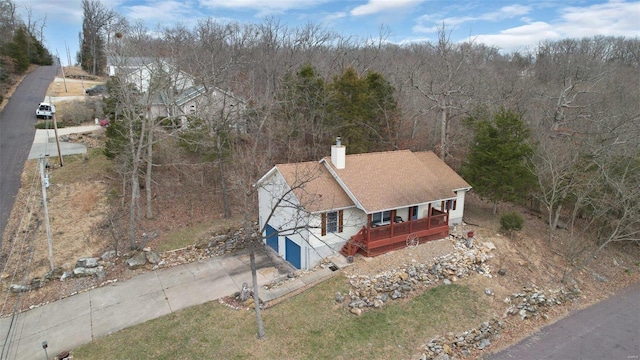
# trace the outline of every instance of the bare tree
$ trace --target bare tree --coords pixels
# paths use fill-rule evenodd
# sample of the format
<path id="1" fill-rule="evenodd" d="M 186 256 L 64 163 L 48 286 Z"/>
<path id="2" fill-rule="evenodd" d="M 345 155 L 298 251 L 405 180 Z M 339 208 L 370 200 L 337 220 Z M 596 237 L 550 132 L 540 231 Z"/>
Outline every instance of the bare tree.
<path id="1" fill-rule="evenodd" d="M 566 139 L 542 138 L 537 151 L 530 163 L 534 167 L 532 170 L 538 180 L 538 190 L 534 193 L 534 197 L 544 206 L 547 212 L 547 222 L 549 225 L 549 241 L 551 242 L 552 237 L 555 230 L 558 226 L 560 216 L 567 197 L 572 194 L 573 188 L 579 185 L 577 181 L 582 170 L 580 168 L 582 157 L 581 153 L 573 146 L 567 143 Z"/>
<path id="2" fill-rule="evenodd" d="M 444 161 L 448 155 L 449 147 L 449 128 L 451 119 L 456 116 L 455 111 L 462 111 L 463 102 L 471 96 L 472 87 L 471 78 L 472 73 L 469 68 L 469 57 L 474 43 L 455 45 L 450 38 L 450 34 L 443 25 L 438 31 L 438 41 L 436 45 L 428 44 L 429 53 L 416 55 L 418 62 L 410 78 L 411 84 L 418 92 L 433 104 L 429 109 L 437 111 L 440 125 L 440 138 L 439 151 L 440 158 Z"/>
<path id="3" fill-rule="evenodd" d="M 104 39 L 105 31 L 111 22 L 116 16 L 115 12 L 106 8 L 99 0 L 82 0 L 83 18 L 83 25 L 81 41 L 81 62 L 84 68 L 92 74 L 97 74 L 102 73 L 103 69 L 100 65 L 105 65 L 103 60 L 106 43 Z"/>

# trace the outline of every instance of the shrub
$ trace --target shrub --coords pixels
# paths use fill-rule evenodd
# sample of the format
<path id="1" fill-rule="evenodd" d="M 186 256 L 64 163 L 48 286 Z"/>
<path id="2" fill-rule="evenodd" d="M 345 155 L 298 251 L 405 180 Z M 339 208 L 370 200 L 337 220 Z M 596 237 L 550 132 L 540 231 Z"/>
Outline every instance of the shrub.
<path id="1" fill-rule="evenodd" d="M 510 234 L 515 231 L 521 231 L 524 225 L 524 218 L 519 213 L 515 212 L 509 212 L 501 215 L 500 222 L 501 226 L 501 230 Z"/>
<path id="2" fill-rule="evenodd" d="M 86 102 L 72 102 L 64 103 L 58 106 L 58 111 L 59 115 L 58 118 L 59 122 L 64 122 L 72 125 L 79 125 L 85 122 L 92 122 L 95 117 L 100 117 L 102 116 L 100 108 L 101 104 L 94 101 L 90 100 Z"/>

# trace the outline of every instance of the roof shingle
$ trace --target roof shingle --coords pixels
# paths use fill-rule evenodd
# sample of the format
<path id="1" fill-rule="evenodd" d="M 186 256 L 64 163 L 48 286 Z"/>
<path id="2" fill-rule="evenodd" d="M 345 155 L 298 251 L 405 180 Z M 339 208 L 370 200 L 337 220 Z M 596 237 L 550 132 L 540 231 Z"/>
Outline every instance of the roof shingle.
<path id="1" fill-rule="evenodd" d="M 340 179 L 365 212 L 370 213 L 410 206 L 428 202 L 455 198 L 454 190 L 471 187 L 456 173 L 432 152 L 422 152 L 414 153 L 409 150 L 346 155 L 346 168 L 338 170 L 334 167 L 329 157 L 324 157 L 324 161 Z"/>
<path id="2" fill-rule="evenodd" d="M 308 162 L 276 165 L 277 169 L 291 188 L 302 206 L 308 211 L 313 213 L 345 208 L 355 206 L 349 197 L 336 181 L 324 165 L 316 161 Z"/>

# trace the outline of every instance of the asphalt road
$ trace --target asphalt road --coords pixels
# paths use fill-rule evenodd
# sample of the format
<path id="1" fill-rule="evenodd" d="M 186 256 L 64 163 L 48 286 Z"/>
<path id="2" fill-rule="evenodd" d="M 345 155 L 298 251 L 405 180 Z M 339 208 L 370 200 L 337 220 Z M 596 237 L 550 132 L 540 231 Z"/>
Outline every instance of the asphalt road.
<path id="1" fill-rule="evenodd" d="M 640 283 L 636 283 L 604 301 L 576 312 L 530 336 L 519 343 L 497 354 L 484 358 L 492 360 L 556 360 L 640 360 Z"/>
<path id="2" fill-rule="evenodd" d="M 35 131 L 34 125 L 37 121 L 35 114 L 36 107 L 45 97 L 47 88 L 55 77 L 57 66 L 42 66 L 37 68 L 25 77 L 0 114 L 0 248 L 2 244 L 2 238 L 20 186 L 20 177 L 34 139 Z"/>

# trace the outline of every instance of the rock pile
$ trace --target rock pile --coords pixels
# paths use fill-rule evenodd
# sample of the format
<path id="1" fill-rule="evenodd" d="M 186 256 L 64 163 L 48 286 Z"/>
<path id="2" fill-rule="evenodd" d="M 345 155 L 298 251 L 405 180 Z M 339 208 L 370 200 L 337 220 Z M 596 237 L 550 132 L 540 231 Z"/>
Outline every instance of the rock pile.
<path id="1" fill-rule="evenodd" d="M 58 267 L 51 271 L 47 272 L 44 276 L 32 278 L 27 285 L 11 284 L 9 290 L 14 293 L 25 292 L 41 288 L 46 283 L 52 280 L 58 279 L 62 281 L 74 277 L 78 278 L 90 276 L 95 276 L 100 280 L 104 279 L 106 273 L 104 263 L 100 258 L 94 257 L 84 257 L 77 260 L 75 266 L 72 270 L 65 271 L 62 267 Z"/>
<path id="2" fill-rule="evenodd" d="M 160 256 L 149 248 L 144 248 L 143 251 L 137 251 L 133 253 L 128 255 L 129 257 L 125 262 L 128 268 L 134 270 L 140 268 L 144 266 L 148 263 L 154 265 L 154 269 L 164 264 L 164 263 L 160 258 Z"/>
<path id="3" fill-rule="evenodd" d="M 522 292 L 512 294 L 503 300 L 509 306 L 505 314 L 512 315 L 519 315 L 522 320 L 541 315 L 546 318 L 546 313 L 550 307 L 557 305 L 561 305 L 566 302 L 576 299 L 580 296 L 580 290 L 575 286 L 569 290 L 562 288 L 557 290 L 549 291 L 547 294 L 539 289 L 534 285 L 523 287 Z"/>
<path id="4" fill-rule="evenodd" d="M 348 306 L 354 314 L 362 314 L 362 309 L 372 307 L 376 308 L 381 307 L 388 301 L 406 297 L 413 291 L 434 285 L 441 281 L 445 284 L 450 284 L 471 274 L 476 273 L 491 277 L 491 273 L 486 261 L 493 256 L 489 253 L 496 247 L 491 243 L 485 243 L 479 246 L 467 247 L 465 239 L 452 237 L 454 244 L 454 252 L 437 258 L 429 262 L 423 263 L 412 263 L 371 276 L 365 276 L 361 275 L 351 276 L 349 281 L 352 288 L 349 292 L 350 301 Z M 340 296 L 336 296 L 336 301 L 342 297 L 341 293 Z"/>
<path id="5" fill-rule="evenodd" d="M 179 250 L 164 252 L 162 255 L 168 267 L 205 259 L 232 253 L 247 248 L 248 244 L 248 238 L 256 239 L 256 228 L 248 237 L 245 230 L 242 226 L 241 228 L 223 233 L 216 233 L 207 238 L 199 240 L 196 244 Z M 254 225 L 257 229 L 257 224 Z"/>
<path id="6" fill-rule="evenodd" d="M 465 357 L 470 355 L 473 350 L 482 350 L 491 345 L 491 340 L 498 338 L 503 327 L 502 322 L 494 318 L 489 321 L 484 322 L 477 328 L 458 333 L 451 333 L 431 339 L 424 347 L 424 351 L 419 359 L 424 360 L 453 358 L 457 354 Z"/>

